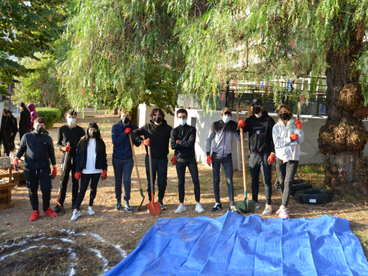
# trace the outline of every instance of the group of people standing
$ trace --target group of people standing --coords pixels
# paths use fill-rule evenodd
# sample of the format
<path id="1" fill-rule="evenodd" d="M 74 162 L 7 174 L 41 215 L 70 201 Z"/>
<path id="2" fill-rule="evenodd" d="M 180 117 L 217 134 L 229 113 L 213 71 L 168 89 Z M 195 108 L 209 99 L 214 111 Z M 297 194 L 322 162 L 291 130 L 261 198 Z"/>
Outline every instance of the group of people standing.
<path id="1" fill-rule="evenodd" d="M 294 120 L 288 105 L 281 105 L 278 111 L 278 120 L 277 125 L 264 109 L 261 100 L 253 99 L 251 109 L 253 114 L 247 120 L 231 121 L 232 113 L 227 107 L 222 110 L 221 120 L 212 123 L 206 143 L 207 164 L 212 167 L 215 204 L 211 211 L 216 212 L 222 209 L 220 198 L 220 167 L 222 163 L 225 174 L 229 197 L 229 209 L 233 212 L 238 212 L 234 202 L 232 147 L 234 134 L 240 141 L 239 129 L 243 128 L 244 132 L 249 132 L 249 167 L 252 178 L 252 198 L 256 203 L 256 209 L 261 209 L 258 201 L 259 185 L 259 173 L 262 172 L 265 189 L 266 202 L 263 214 L 269 216 L 272 212 L 271 168 L 275 160 L 279 180 L 282 187 L 282 204 L 276 213 L 282 218 L 288 218 L 288 203 L 292 183 L 297 169 L 300 151 L 300 144 L 305 139 L 300 120 Z M 30 194 L 31 204 L 34 210 L 30 220 L 36 220 L 39 216 L 38 209 L 37 184 L 39 180 L 43 197 L 43 212 L 54 218 L 63 209 L 70 172 L 72 173 L 72 204 L 73 214 L 70 220 L 76 220 L 81 214 L 79 209 L 90 182 L 91 184 L 90 202 L 87 211 L 89 215 L 95 214 L 92 207 L 97 191 L 99 179 L 107 179 L 106 147 L 96 123 L 90 123 L 87 128 L 87 134 L 76 124 L 77 114 L 72 108 L 65 115 L 67 124 L 59 129 L 57 146 L 63 152 L 58 203 L 53 212 L 49 206 L 52 178 L 56 176 L 56 165 L 52 140 L 45 129 L 45 122 L 43 118 L 36 119 L 33 131 L 22 138 L 14 163 L 15 168 L 20 157 L 25 153 L 25 175 Z M 115 210 L 133 211 L 129 203 L 131 190 L 131 176 L 134 164 L 131 144 L 139 146 L 143 143 L 146 149 L 145 165 L 148 184 L 148 197 L 151 202 L 151 182 L 155 183 L 157 176 L 158 200 L 162 211 L 166 209 L 164 200 L 167 183 L 167 173 L 169 146 L 176 151 L 171 161 L 176 167 L 178 179 L 179 205 L 174 213 L 180 213 L 187 210 L 184 204 L 185 194 L 185 172 L 188 167 L 193 183 L 196 203 L 195 210 L 200 213 L 205 211 L 200 202 L 200 187 L 197 164 L 195 154 L 196 128 L 187 124 L 188 114 L 185 109 L 178 109 L 176 114 L 179 125 L 174 129 L 166 123 L 164 112 L 159 108 L 154 108 L 150 115 L 151 121 L 140 128 L 131 122 L 131 112 L 122 110 L 119 122 L 112 127 L 113 158 L 113 166 L 115 177 L 115 196 L 117 201 Z M 149 158 L 151 158 L 153 180 L 150 176 Z M 49 159 L 54 168 L 51 174 Z M 124 190 L 124 201 L 122 204 L 122 190 Z M 148 156 L 148 147 L 152 156 Z M 81 183 L 79 188 L 79 178 Z"/>

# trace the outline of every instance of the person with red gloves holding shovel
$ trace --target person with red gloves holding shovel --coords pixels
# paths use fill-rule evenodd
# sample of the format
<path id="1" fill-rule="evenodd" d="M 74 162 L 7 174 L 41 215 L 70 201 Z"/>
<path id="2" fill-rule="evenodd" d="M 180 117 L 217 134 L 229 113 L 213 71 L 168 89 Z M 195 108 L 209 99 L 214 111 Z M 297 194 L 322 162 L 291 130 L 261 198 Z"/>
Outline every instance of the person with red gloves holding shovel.
<path id="1" fill-rule="evenodd" d="M 107 168 L 106 147 L 104 142 L 101 137 L 101 136 L 97 123 L 90 123 L 87 128 L 87 135 L 82 138 L 77 147 L 76 156 L 76 170 L 75 177 L 77 180 L 81 179 L 80 190 L 77 199 L 76 204 L 71 220 L 77 220 L 79 216 L 81 216 L 79 209 L 84 197 L 89 184 L 91 181 L 91 188 L 89 205 L 87 211 L 88 215 L 94 215 L 95 213 L 92 208 L 94 199 L 95 199 L 97 192 L 97 187 L 100 177 L 103 180 L 107 178 Z"/>
<path id="2" fill-rule="evenodd" d="M 76 170 L 76 165 L 75 154 L 77 146 L 80 140 L 85 134 L 84 129 L 76 124 L 77 116 L 77 112 L 73 109 L 69 109 L 65 114 L 65 118 L 67 122 L 64 126 L 60 127 L 58 131 L 58 135 L 57 146 L 63 153 L 61 160 L 61 172 L 59 194 L 60 196 L 58 200 L 58 203 L 54 209 L 55 212 L 59 213 L 61 210 L 60 206 L 63 207 L 66 195 L 67 187 L 69 179 L 70 171 L 72 175 L 72 210 L 74 210 L 77 198 L 79 187 L 78 179 L 77 181 L 74 176 Z"/>
<path id="3" fill-rule="evenodd" d="M 134 130 L 138 128 L 135 124 L 132 124 L 131 119 L 131 113 L 125 110 L 121 111 L 121 119 L 117 124 L 113 125 L 112 130 L 113 154 L 113 165 L 115 177 L 115 191 L 117 202 L 115 209 L 117 211 L 122 208 L 121 202 L 122 184 L 122 178 L 124 183 L 124 210 L 129 213 L 133 211 L 132 207 L 129 204 L 131 188 L 131 176 L 134 164 L 132 150 L 129 138 L 129 136 L 132 132 Z"/>
<path id="4" fill-rule="evenodd" d="M 20 145 L 14 161 L 14 169 L 17 170 L 19 160 L 25 152 L 24 171 L 25 178 L 33 211 L 33 213 L 29 220 L 36 221 L 39 217 L 38 205 L 39 205 L 37 192 L 39 182 L 42 191 L 43 207 L 43 213 L 48 215 L 51 217 L 55 217 L 58 215 L 49 207 L 50 203 L 52 184 L 52 180 L 57 176 L 57 169 L 52 138 L 48 134 L 45 128 L 46 123 L 44 118 L 39 117 L 34 120 L 34 129 L 32 132 L 24 134 L 20 143 Z M 50 161 L 53 166 L 53 170 L 51 174 Z"/>
<path id="5" fill-rule="evenodd" d="M 198 175 L 198 171 L 197 162 L 195 158 L 195 149 L 194 149 L 196 137 L 196 129 L 193 127 L 187 124 L 188 115 L 186 109 L 179 109 L 176 113 L 180 125 L 171 131 L 171 148 L 175 150 L 175 154 L 172 160 L 172 164 L 177 166 L 176 167 L 178 178 L 179 198 L 180 204 L 174 213 L 180 213 L 186 211 L 186 208 L 184 204 L 185 188 L 185 174 L 186 168 L 187 166 L 191 175 L 194 186 L 194 191 L 196 203 L 195 211 L 200 213 L 205 211 L 200 203 L 200 185 Z"/>
<path id="6" fill-rule="evenodd" d="M 238 123 L 238 127 L 243 128 L 244 132 L 249 132 L 249 168 L 252 179 L 252 199 L 255 203 L 255 209 L 260 209 L 260 206 L 258 202 L 259 184 L 259 173 L 261 169 L 263 177 L 263 182 L 265 187 L 266 205 L 262 215 L 270 215 L 272 212 L 272 207 L 271 203 L 272 191 L 271 179 L 272 175 L 272 165 L 275 160 L 275 151 L 272 136 L 272 130 L 275 124 L 274 121 L 263 108 L 261 100 L 257 99 L 253 99 L 251 109 L 254 114 L 245 120 L 247 121 L 239 120 Z"/>
<path id="7" fill-rule="evenodd" d="M 168 125 L 165 119 L 165 113 L 159 108 L 154 108 L 150 115 L 151 119 L 149 123 L 137 129 L 132 132 L 132 138 L 136 146 L 139 146 L 142 142 L 146 147 L 147 154 L 145 159 L 146 173 L 148 181 L 148 195 L 150 203 L 151 201 L 151 183 L 149 166 L 148 145 L 151 149 L 152 161 L 152 181 L 154 185 L 157 171 L 158 197 L 161 210 L 167 209 L 163 202 L 167 184 L 167 168 L 168 160 L 167 156 L 169 152 L 169 140 L 172 127 Z"/>
<path id="8" fill-rule="evenodd" d="M 221 114 L 222 119 L 213 123 L 210 129 L 209 136 L 206 141 L 207 163 L 210 167 L 212 162 L 214 189 L 216 203 L 215 204 L 211 211 L 216 212 L 222 209 L 222 206 L 220 200 L 220 189 L 219 185 L 220 181 L 220 169 L 221 163 L 224 168 L 229 197 L 229 209 L 233 212 L 238 212 L 238 211 L 234 203 L 233 171 L 232 152 L 233 137 L 236 136 L 240 142 L 240 137 L 236 122 L 231 120 L 232 114 L 232 110 L 228 107 L 224 107 Z M 213 140 L 212 153 L 211 157 L 211 144 Z"/>

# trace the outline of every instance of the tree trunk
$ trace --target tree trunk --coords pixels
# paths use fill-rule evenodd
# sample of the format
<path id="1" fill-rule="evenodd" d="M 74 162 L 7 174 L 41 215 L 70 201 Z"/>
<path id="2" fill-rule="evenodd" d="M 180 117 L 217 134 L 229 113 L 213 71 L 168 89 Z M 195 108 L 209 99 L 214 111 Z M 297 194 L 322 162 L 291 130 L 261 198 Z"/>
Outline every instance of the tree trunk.
<path id="1" fill-rule="evenodd" d="M 353 186 L 364 192 L 367 192 L 367 188 L 357 182 L 358 178 L 355 172 L 357 161 L 362 155 L 364 147 L 368 140 L 368 133 L 363 124 L 362 119 L 368 116 L 368 110 L 364 105 L 364 100 L 361 94 L 361 85 L 357 83 L 360 74 L 351 71 L 351 65 L 354 60 L 354 46 L 349 54 L 341 55 L 330 50 L 327 54 L 327 60 L 329 67 L 326 72 L 327 81 L 326 102 L 326 106 L 328 109 L 328 117 L 325 126 L 321 127 L 318 141 L 321 152 L 327 155 L 327 162 L 325 176 L 326 184 L 332 188 L 347 191 Z"/>
<path id="2" fill-rule="evenodd" d="M 137 126 L 139 125 L 138 110 L 138 105 L 136 106 L 134 106 L 131 111 L 132 117 L 132 123 L 137 125 Z"/>
<path id="3" fill-rule="evenodd" d="M 112 111 L 113 115 L 118 115 L 118 108 L 115 107 L 114 106 Z"/>

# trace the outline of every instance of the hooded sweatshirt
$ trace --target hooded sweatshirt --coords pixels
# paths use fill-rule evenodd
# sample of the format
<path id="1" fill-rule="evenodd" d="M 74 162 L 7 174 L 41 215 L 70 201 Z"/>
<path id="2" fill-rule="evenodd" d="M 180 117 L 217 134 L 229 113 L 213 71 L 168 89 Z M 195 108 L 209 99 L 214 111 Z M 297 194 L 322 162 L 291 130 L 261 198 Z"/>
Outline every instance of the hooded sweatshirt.
<path id="1" fill-rule="evenodd" d="M 33 103 L 29 103 L 31 104 L 27 104 L 29 105 L 27 106 L 30 112 L 30 131 L 34 130 L 33 129 L 34 120 L 39 117 L 38 116 L 37 113 L 35 109 L 35 105 Z"/>
<path id="2" fill-rule="evenodd" d="M 284 122 L 280 119 L 277 124 L 273 128 L 272 133 L 275 146 L 276 153 L 276 157 L 280 159 L 284 162 L 288 162 L 290 160 L 299 160 L 300 151 L 300 145 L 304 140 L 304 134 L 303 129 L 297 129 L 294 119 L 290 119 L 285 126 Z M 290 134 L 298 134 L 298 138 L 295 142 L 290 140 Z M 295 159 L 293 159 L 293 153 L 295 149 L 295 143 L 296 145 L 296 150 Z"/>
<path id="3" fill-rule="evenodd" d="M 121 120 L 117 124 L 113 125 L 111 136 L 112 134 L 113 150 L 113 158 L 124 159 L 132 158 L 132 151 L 129 138 L 129 135 L 125 133 L 125 129 L 130 127 L 132 131 L 138 128 L 137 126 L 131 123 L 131 121 L 126 125 L 123 124 Z"/>

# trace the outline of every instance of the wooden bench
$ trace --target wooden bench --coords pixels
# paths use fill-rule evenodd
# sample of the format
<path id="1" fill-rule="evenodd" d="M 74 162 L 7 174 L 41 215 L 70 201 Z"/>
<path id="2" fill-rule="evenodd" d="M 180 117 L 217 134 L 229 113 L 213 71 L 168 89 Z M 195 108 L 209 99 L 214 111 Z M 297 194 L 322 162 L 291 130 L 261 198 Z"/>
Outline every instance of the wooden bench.
<path id="1" fill-rule="evenodd" d="M 2 209 L 14 207 L 14 203 L 11 202 L 11 189 L 16 185 L 13 183 L 12 170 L 12 165 L 9 157 L 0 157 L 0 209 Z"/>

